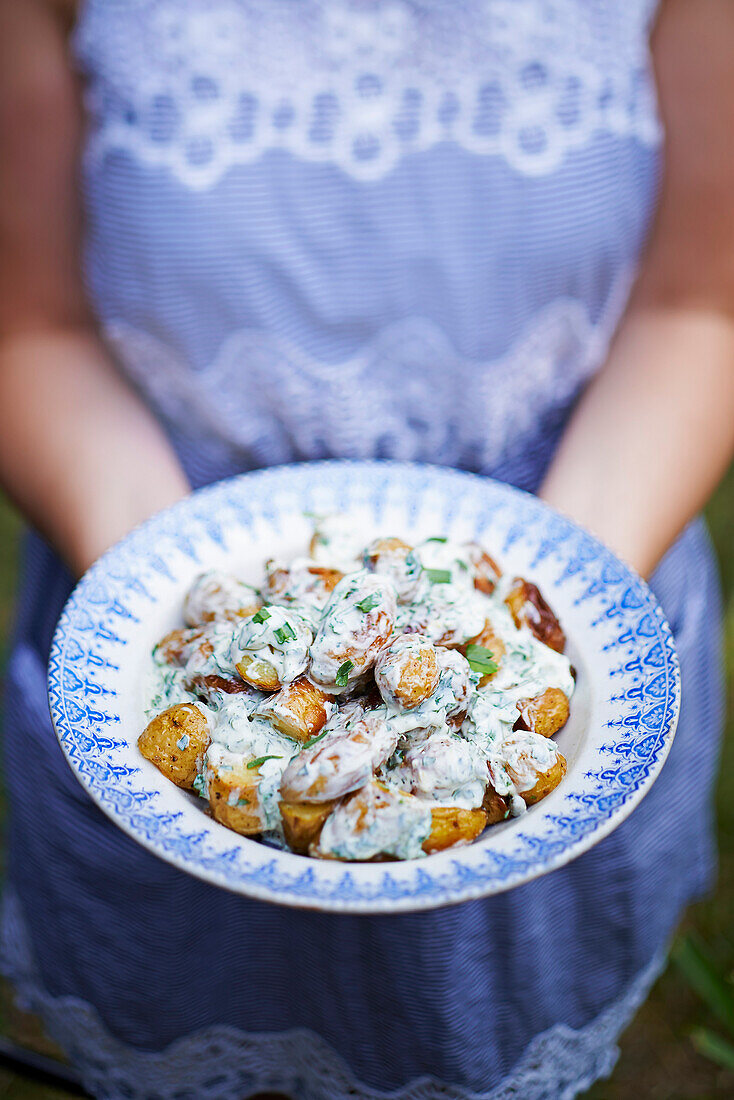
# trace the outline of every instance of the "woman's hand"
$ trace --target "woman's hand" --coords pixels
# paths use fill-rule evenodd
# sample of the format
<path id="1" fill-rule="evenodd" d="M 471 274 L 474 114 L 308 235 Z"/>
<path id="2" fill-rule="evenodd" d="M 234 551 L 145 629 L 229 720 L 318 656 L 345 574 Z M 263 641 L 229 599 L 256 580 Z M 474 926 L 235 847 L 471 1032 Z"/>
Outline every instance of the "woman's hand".
<path id="1" fill-rule="evenodd" d="M 68 60 L 59 0 L 0 0 L 0 375 L 0 481 L 31 522 L 54 544 L 75 573 L 81 573 L 100 553 L 149 514 L 183 496 L 189 488 L 174 452 L 154 418 L 116 370 L 90 319 L 81 282 L 78 253 L 81 221 L 77 195 L 77 153 L 82 125 L 78 91 Z"/>
<path id="2" fill-rule="evenodd" d="M 677 535 L 706 502 L 734 453 L 734 68 L 734 8 L 728 0 L 666 0 L 653 40 L 661 110 L 666 129 L 665 177 L 657 221 L 632 300 L 604 368 L 583 395 L 539 495 L 595 532 L 644 576 L 648 576 Z"/>

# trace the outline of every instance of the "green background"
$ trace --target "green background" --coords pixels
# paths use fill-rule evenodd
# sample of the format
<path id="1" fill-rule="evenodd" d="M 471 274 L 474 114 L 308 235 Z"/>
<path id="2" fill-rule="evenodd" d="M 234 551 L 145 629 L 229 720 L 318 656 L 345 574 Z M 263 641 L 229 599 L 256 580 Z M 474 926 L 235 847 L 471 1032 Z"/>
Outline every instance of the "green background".
<path id="1" fill-rule="evenodd" d="M 611 1079 L 596 1086 L 589 1095 L 590 1100 L 722 1100 L 734 1097 L 734 1072 L 722 1070 L 696 1053 L 690 1041 L 691 1030 L 700 1025 L 721 1029 L 672 964 L 663 975 L 621 1042 L 622 1055 Z M 723 977 L 734 972 L 734 474 L 732 470 L 708 508 L 708 517 L 720 561 L 726 610 L 725 650 L 729 692 L 728 722 L 717 799 L 721 873 L 715 895 L 691 908 L 682 929 L 696 931 L 706 942 Z M 0 500 L 0 659 L 5 659 L 16 578 L 17 548 L 21 527 L 12 507 Z M 3 990 L 0 1030 L 15 1040 L 31 1044 L 37 1049 L 50 1050 L 36 1022 L 15 1010 L 8 989 Z M 65 1091 L 38 1084 L 18 1074 L 0 1069 L 0 1098 L 57 1100 L 68 1095 Z M 0 819 L 4 819 L 4 806 L 0 805 Z"/>

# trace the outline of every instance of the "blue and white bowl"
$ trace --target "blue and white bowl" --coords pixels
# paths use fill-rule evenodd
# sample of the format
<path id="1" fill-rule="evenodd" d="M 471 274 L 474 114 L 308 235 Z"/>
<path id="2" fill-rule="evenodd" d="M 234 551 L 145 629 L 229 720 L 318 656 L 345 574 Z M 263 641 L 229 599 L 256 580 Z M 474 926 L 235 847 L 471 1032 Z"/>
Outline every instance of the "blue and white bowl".
<path id="1" fill-rule="evenodd" d="M 219 886 L 264 900 L 317 909 L 357 913 L 400 912 L 452 904 L 506 890 L 563 865 L 601 840 L 630 813 L 657 777 L 672 743 L 680 706 L 680 674 L 670 630 L 649 588 L 598 541 L 533 497 L 489 479 L 441 468 L 397 463 L 327 462 L 283 467 L 247 474 L 204 489 L 145 523 L 98 561 L 74 589 L 57 627 L 49 664 L 49 699 L 56 732 L 70 766 L 95 802 L 127 833 L 168 863 Z M 258 580 L 265 558 L 302 552 L 312 527 L 304 512 L 353 514 L 367 541 L 379 532 L 416 539 L 438 533 L 482 541 L 505 569 L 537 581 L 562 622 L 579 678 L 570 721 L 557 740 L 568 761 L 568 776 L 550 796 L 523 816 L 490 829 L 474 844 L 409 862 L 356 865 L 314 860 L 239 837 L 208 817 L 203 801 L 171 784 L 137 751 L 137 737 L 145 725 L 144 706 L 153 644 L 180 622 L 183 596 L 194 577 L 205 568 L 226 567 L 246 579 Z"/>

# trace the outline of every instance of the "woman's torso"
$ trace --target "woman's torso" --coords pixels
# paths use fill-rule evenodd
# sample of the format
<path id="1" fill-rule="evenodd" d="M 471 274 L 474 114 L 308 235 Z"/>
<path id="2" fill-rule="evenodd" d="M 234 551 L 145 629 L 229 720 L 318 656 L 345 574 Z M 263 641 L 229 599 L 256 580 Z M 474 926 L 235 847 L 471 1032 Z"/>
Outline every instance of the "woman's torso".
<path id="1" fill-rule="evenodd" d="M 618 5 L 600 0 L 284 0 L 86 0 L 75 45 L 87 78 L 91 126 L 84 164 L 88 225 L 86 270 L 92 299 L 121 363 L 170 425 L 197 482 L 250 466 L 303 458 L 373 456 L 435 461 L 490 472 L 533 488 L 574 398 L 601 359 L 623 303 L 654 205 L 659 139 L 648 61 L 649 0 Z"/>

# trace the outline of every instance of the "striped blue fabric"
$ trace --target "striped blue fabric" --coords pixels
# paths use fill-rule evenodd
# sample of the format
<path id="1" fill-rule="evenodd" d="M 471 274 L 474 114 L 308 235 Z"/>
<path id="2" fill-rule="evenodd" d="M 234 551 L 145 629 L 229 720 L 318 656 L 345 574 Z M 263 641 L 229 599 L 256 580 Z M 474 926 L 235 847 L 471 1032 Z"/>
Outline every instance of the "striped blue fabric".
<path id="1" fill-rule="evenodd" d="M 87 213 L 86 272 L 92 300 L 120 366 L 160 416 L 195 487 L 261 465 L 318 457 L 399 457 L 457 465 L 536 489 L 577 396 L 603 360 L 647 233 L 658 186 L 660 137 L 646 54 L 652 4 L 643 0 L 330 0 L 87 0 L 75 43 L 87 81 L 91 128 L 83 167 Z M 518 890 L 450 910 L 394 917 L 345 917 L 280 909 L 215 890 L 159 862 L 121 834 L 90 802 L 61 757 L 46 713 L 45 670 L 50 638 L 72 580 L 37 535 L 27 540 L 18 623 L 8 677 L 6 763 L 12 813 L 2 965 L 76 1061 L 95 1096 L 231 1099 L 278 1086 L 298 1097 L 571 1098 L 613 1066 L 616 1037 L 643 998 L 685 904 L 710 886 L 715 865 L 711 802 L 722 716 L 717 579 L 707 535 L 699 521 L 689 528 L 658 569 L 653 586 L 675 631 L 683 671 L 683 711 L 672 753 L 650 795 L 617 831 L 575 863 Z"/>

